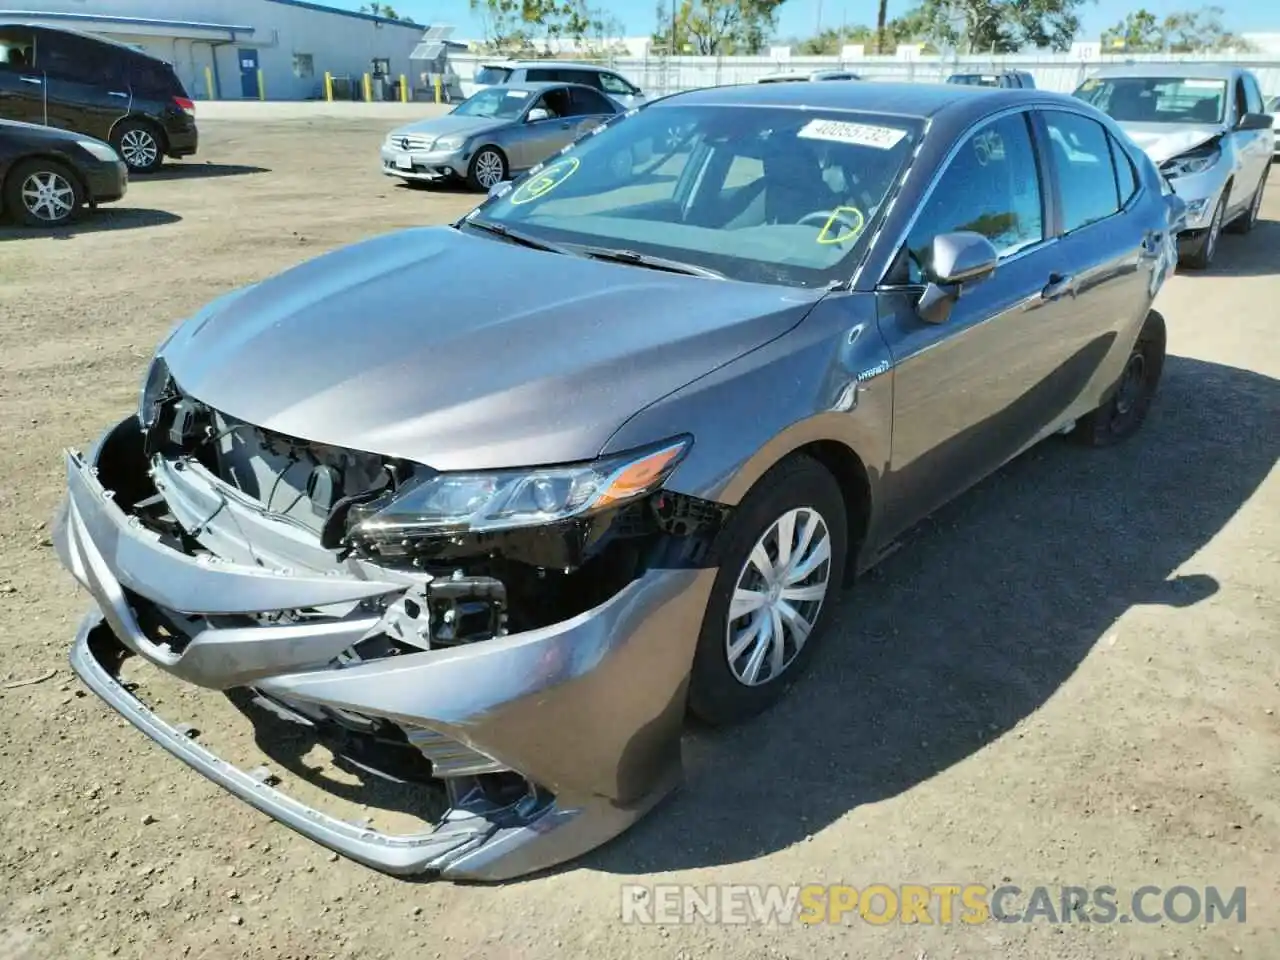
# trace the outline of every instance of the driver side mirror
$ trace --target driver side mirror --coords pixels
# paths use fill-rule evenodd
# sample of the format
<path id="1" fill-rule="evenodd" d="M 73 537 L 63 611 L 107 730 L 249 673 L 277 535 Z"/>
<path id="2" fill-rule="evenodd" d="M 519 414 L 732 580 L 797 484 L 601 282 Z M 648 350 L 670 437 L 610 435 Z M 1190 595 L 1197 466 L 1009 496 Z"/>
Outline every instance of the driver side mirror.
<path id="1" fill-rule="evenodd" d="M 923 321 L 938 324 L 946 321 L 965 284 L 977 282 L 991 275 L 996 268 L 999 255 L 992 243 L 983 235 L 972 231 L 956 231 L 935 236 L 930 244 L 928 265 L 924 271 L 927 284 L 917 304 L 917 314 Z"/>
<path id="2" fill-rule="evenodd" d="M 550 113 L 547 109 L 540 107 L 536 107 L 531 109 L 526 117 L 526 123 L 531 123 L 538 122 L 550 119 Z"/>
<path id="3" fill-rule="evenodd" d="M 1263 113 L 1247 113 L 1242 116 L 1237 124 L 1236 129 L 1240 131 L 1250 131 L 1272 129 L 1274 118 L 1270 115 Z"/>

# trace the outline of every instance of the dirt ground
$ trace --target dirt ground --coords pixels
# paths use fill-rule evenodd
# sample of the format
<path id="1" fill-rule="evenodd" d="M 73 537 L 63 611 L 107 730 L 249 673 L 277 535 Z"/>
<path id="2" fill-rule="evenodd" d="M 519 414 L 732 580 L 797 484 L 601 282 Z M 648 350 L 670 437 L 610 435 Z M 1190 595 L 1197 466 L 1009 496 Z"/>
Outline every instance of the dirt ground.
<path id="1" fill-rule="evenodd" d="M 168 756 L 81 688 L 66 664 L 69 639 L 87 601 L 56 564 L 47 526 L 63 487 L 59 449 L 84 444 L 133 407 L 146 358 L 171 325 L 217 295 L 364 236 L 454 218 L 475 202 L 467 193 L 405 189 L 379 174 L 375 147 L 388 122 L 333 119 L 205 122 L 201 155 L 132 185 L 126 200 L 55 236 L 0 229 L 0 682 L 52 678 L 0 691 L 0 958 L 176 957 L 731 958 L 1258 958 L 1280 957 L 1280 589 L 1280 166 L 1255 233 L 1226 239 L 1213 271 L 1175 277 L 1160 296 L 1171 336 L 1163 393 L 1143 434 L 1122 448 L 1097 453 L 1050 441 L 946 509 L 842 602 L 837 627 L 802 694 L 745 728 L 688 738 L 686 787 L 627 835 L 569 867 L 533 879 L 490 887 L 396 881 L 337 857 L 264 817 Z M 1142 885 L 1247 888 L 1247 921 L 1208 923 L 767 926 L 731 925 L 632 926 L 620 922 L 620 886 L 632 882 L 751 883 L 1114 885 L 1124 895 Z M 183 713 L 241 760 L 256 747 L 246 721 L 220 699 L 161 687 L 142 689 L 163 710 Z M 284 790 L 308 791 L 310 770 L 299 764 L 282 772 Z"/>

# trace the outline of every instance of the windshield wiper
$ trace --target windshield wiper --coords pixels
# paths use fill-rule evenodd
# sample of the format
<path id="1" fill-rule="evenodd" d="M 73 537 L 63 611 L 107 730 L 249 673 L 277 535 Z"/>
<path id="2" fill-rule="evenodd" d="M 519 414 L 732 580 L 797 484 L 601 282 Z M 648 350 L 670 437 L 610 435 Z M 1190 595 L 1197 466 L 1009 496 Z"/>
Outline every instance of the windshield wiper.
<path id="1" fill-rule="evenodd" d="M 591 259 L 628 264 L 645 268 L 710 279 L 726 279 L 724 274 L 708 268 L 675 260 L 643 254 L 633 250 L 589 247 L 577 247 L 574 252 Z"/>
<path id="2" fill-rule="evenodd" d="M 522 233 L 512 230 L 504 225 L 484 220 L 464 218 L 461 223 L 482 231 L 501 237 L 513 243 L 533 249 L 560 254 L 568 253 L 564 248 L 537 239 Z"/>

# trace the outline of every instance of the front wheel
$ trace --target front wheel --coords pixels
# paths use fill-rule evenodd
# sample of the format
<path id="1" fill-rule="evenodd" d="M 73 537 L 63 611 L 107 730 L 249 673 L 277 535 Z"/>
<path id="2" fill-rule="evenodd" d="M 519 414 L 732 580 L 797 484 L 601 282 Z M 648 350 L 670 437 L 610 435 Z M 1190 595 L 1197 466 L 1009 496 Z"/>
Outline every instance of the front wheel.
<path id="1" fill-rule="evenodd" d="M 62 226 L 72 221 L 80 212 L 84 203 L 84 192 L 74 174 L 65 166 L 55 161 L 39 158 L 21 162 L 12 169 L 4 183 L 4 208 L 20 222 L 28 226 L 43 227 Z"/>
<path id="2" fill-rule="evenodd" d="M 507 178 L 507 161 L 501 151 L 494 147 L 487 146 L 480 149 L 472 159 L 468 173 L 468 181 L 474 189 L 488 191 Z"/>
<path id="3" fill-rule="evenodd" d="M 828 624 L 843 577 L 848 542 L 846 512 L 840 488 L 831 473 L 814 459 L 800 455 L 773 468 L 736 508 L 717 546 L 719 567 L 698 640 L 690 681 L 688 702 L 690 713 L 708 724 L 725 725 L 748 719 L 775 704 L 806 671 L 817 643 Z"/>
<path id="4" fill-rule="evenodd" d="M 1267 179 L 1267 170 L 1262 175 L 1251 199 L 1249 209 L 1226 227 L 1227 231 L 1234 234 L 1246 234 L 1252 231 L 1256 224 L 1259 216 L 1260 208 Z"/>
<path id="5" fill-rule="evenodd" d="M 1132 349 L 1119 382 L 1107 401 L 1082 419 L 1072 434 L 1073 438 L 1084 444 L 1097 447 L 1111 446 L 1135 434 L 1144 422 L 1160 382 L 1166 353 L 1166 328 L 1162 314 L 1151 310 Z"/>

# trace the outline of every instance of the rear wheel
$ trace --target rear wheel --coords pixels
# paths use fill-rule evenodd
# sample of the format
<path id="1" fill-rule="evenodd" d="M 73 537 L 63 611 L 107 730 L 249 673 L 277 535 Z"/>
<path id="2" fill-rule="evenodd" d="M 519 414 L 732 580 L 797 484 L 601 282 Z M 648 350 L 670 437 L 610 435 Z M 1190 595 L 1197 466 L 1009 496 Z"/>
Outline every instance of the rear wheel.
<path id="1" fill-rule="evenodd" d="M 471 162 L 468 173 L 468 181 L 474 189 L 487 191 L 507 178 L 508 168 L 506 158 L 498 148 L 490 146 L 484 146 L 476 153 Z"/>
<path id="2" fill-rule="evenodd" d="M 36 158 L 20 162 L 11 170 L 4 183 L 4 208 L 20 222 L 29 226 L 60 226 L 68 223 L 78 215 L 84 204 L 84 192 L 72 171 L 58 161 Z"/>
<path id="3" fill-rule="evenodd" d="M 718 546 L 719 568 L 699 637 L 691 674 L 688 704 L 692 714 L 708 724 L 723 725 L 748 719 L 775 704 L 806 671 L 817 643 L 828 624 L 843 577 L 847 539 L 846 511 L 840 489 L 832 474 L 814 459 L 802 456 L 786 461 L 771 470 L 736 508 Z"/>
<path id="4" fill-rule="evenodd" d="M 141 174 L 154 172 L 162 165 L 164 157 L 161 139 L 155 127 L 145 121 L 127 120 L 117 126 L 111 137 L 111 142 L 131 172 Z"/>
<path id="5" fill-rule="evenodd" d="M 1101 447 L 1113 445 L 1136 433 L 1144 422 L 1159 385 L 1166 353 L 1166 329 L 1163 317 L 1153 309 L 1149 314 L 1132 349 L 1121 378 L 1107 401 L 1080 421 L 1072 435 L 1073 439 L 1090 446 Z"/>

